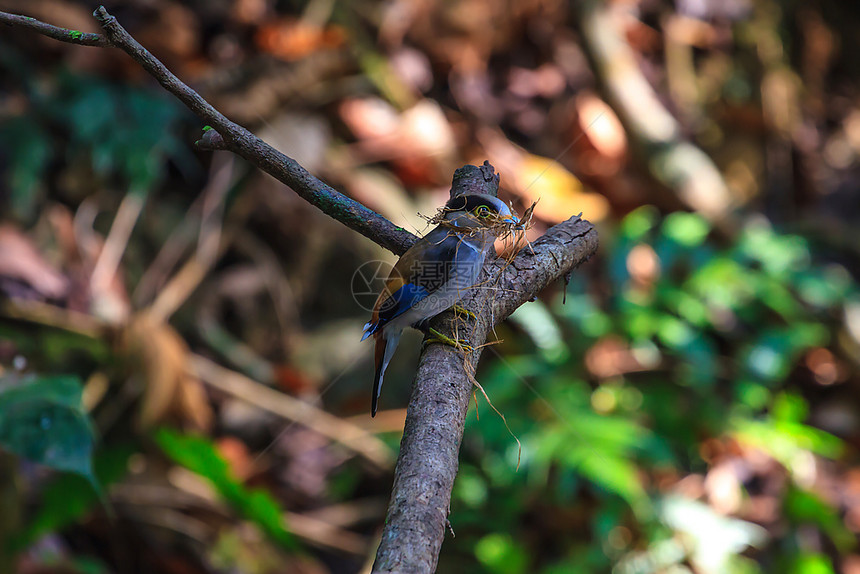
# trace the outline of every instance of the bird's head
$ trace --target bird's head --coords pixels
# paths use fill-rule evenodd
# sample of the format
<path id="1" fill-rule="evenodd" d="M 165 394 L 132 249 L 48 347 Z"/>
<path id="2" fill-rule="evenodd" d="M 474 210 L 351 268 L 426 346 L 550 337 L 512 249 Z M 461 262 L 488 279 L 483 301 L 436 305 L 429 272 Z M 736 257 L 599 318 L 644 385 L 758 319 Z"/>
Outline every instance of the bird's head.
<path id="1" fill-rule="evenodd" d="M 488 229 L 499 235 L 521 228 L 521 222 L 507 204 L 495 197 L 487 194 L 473 193 L 466 193 L 451 198 L 442 209 L 439 222 L 459 229 L 472 230 Z"/>

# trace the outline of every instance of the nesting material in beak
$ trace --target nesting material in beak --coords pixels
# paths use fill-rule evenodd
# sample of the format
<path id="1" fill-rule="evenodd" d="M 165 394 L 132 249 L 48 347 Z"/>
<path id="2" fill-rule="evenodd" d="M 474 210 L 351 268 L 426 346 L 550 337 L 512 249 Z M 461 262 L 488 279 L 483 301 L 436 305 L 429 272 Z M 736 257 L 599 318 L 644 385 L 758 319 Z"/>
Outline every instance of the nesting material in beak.
<path id="1" fill-rule="evenodd" d="M 535 204 L 528 208 L 522 218 L 518 218 L 514 215 L 491 214 L 480 219 L 481 228 L 489 230 L 498 238 L 504 241 L 516 233 L 521 233 L 530 228 L 532 224 L 532 215 L 534 210 Z M 445 217 L 451 211 L 444 207 L 439 209 L 436 215 L 428 219 L 429 224 L 439 225 L 453 229 L 460 233 L 464 232 L 463 228 Z M 514 214 L 512 206 L 510 210 Z M 477 231 L 477 227 L 473 232 Z"/>

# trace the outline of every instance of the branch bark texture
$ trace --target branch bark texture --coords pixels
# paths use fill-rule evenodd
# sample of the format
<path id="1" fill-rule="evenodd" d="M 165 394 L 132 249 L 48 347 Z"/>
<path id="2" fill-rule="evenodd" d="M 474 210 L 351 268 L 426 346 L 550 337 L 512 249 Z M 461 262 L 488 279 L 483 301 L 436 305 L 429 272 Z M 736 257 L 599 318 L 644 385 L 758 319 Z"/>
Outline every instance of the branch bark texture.
<path id="1" fill-rule="evenodd" d="M 469 293 L 461 305 L 476 314 L 476 319 L 458 324 L 456 338 L 467 338 L 476 350 L 468 354 L 443 345 L 429 345 L 422 353 L 410 400 L 389 509 L 374 568 L 374 573 L 429 573 L 435 571 L 447 521 L 452 488 L 458 467 L 458 455 L 480 350 L 492 327 L 547 286 L 589 258 L 597 249 L 597 232 L 591 224 L 576 216 L 550 229 L 544 236 L 520 252 L 510 263 L 495 258 L 486 263 L 480 285 Z M 102 6 L 93 13 L 105 34 L 87 34 L 46 24 L 30 18 L 0 12 L 0 23 L 25 28 L 67 43 L 89 46 L 114 46 L 124 51 L 213 129 L 206 131 L 198 144 L 201 148 L 230 150 L 292 188 L 298 195 L 338 221 L 397 254 L 403 254 L 418 238 L 357 202 L 337 192 L 298 164 L 219 112 L 191 88 L 184 84 L 132 37 Z M 481 166 L 465 166 L 454 173 L 451 196 L 468 191 L 497 194 L 500 179 L 488 161 Z M 449 311 L 433 319 L 434 328 L 452 333 L 453 315 Z"/>

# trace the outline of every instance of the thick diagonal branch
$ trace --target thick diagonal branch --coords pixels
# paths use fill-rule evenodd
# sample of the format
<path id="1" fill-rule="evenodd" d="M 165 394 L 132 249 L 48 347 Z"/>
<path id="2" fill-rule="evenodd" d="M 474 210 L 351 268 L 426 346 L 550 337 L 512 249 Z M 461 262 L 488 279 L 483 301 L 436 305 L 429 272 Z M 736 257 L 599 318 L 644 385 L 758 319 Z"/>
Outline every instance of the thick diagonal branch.
<path id="1" fill-rule="evenodd" d="M 551 282 L 561 277 L 586 260 L 596 251 L 598 243 L 597 232 L 591 224 L 576 217 L 552 228 L 529 248 L 525 248 L 510 264 L 498 259 L 486 265 L 482 284 L 462 304 L 478 316 L 470 326 L 459 330 L 458 336 L 465 335 L 477 350 L 465 357 L 461 352 L 443 345 L 429 345 L 422 354 L 414 382 L 386 521 L 373 573 L 424 574 L 434 572 L 443 540 L 453 485 L 458 468 L 458 455 L 473 384 L 472 376 L 480 356 L 480 349 L 492 327 L 538 293 Z M 450 321 L 450 314 L 442 314 L 436 323 Z"/>

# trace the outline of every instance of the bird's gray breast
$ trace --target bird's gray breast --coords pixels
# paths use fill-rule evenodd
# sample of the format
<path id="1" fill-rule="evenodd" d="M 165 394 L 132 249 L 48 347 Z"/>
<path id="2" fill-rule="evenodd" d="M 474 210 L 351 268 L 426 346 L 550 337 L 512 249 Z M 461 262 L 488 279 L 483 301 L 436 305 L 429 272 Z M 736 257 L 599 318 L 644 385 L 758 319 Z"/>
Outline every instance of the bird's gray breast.
<path id="1" fill-rule="evenodd" d="M 487 254 L 492 243 L 492 239 L 476 234 L 476 236 L 450 236 L 443 240 L 449 243 L 447 251 L 454 256 L 435 263 L 443 268 L 438 275 L 445 278 L 437 288 L 431 290 L 430 294 L 416 303 L 409 311 L 397 318 L 404 326 L 413 324 L 433 316 L 449 308 L 463 298 L 468 290 L 476 286 Z"/>

